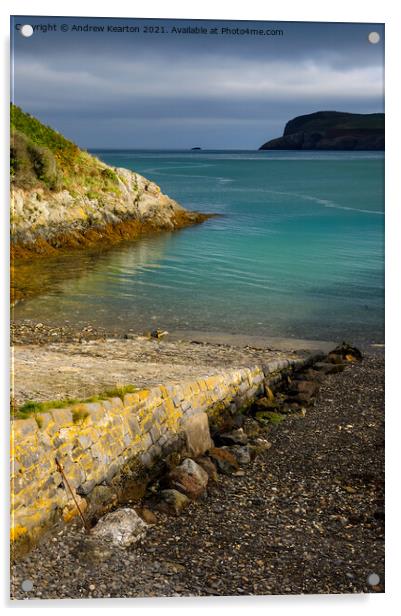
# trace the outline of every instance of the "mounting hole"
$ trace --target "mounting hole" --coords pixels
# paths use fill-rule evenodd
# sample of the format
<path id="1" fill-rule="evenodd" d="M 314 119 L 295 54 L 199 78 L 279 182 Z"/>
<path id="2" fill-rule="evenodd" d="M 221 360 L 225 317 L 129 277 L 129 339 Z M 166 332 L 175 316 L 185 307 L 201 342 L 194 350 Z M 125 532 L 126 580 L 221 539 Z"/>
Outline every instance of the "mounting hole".
<path id="1" fill-rule="evenodd" d="M 23 37 L 31 37 L 33 34 L 33 27 L 27 23 L 20 28 L 20 32 Z"/>
<path id="2" fill-rule="evenodd" d="M 368 576 L 367 581 L 370 586 L 375 586 L 379 584 L 380 583 L 380 579 L 379 575 L 375 573 L 372 573 Z"/>
<path id="3" fill-rule="evenodd" d="M 380 42 L 380 35 L 378 32 L 372 31 L 374 32 L 370 32 L 368 36 L 368 41 L 372 44 L 376 44 Z"/>
<path id="4" fill-rule="evenodd" d="M 24 592 L 28 592 L 32 591 L 33 587 L 33 583 L 31 580 L 27 579 L 22 582 L 21 587 Z"/>

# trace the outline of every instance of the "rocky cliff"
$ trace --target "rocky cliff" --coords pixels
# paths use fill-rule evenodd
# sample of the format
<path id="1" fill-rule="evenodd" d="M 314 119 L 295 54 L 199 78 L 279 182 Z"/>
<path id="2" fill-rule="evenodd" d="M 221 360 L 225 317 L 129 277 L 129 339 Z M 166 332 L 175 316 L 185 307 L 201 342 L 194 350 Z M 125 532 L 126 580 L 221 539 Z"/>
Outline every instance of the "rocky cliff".
<path id="1" fill-rule="evenodd" d="M 332 111 L 321 111 L 307 115 L 299 116 L 291 120 L 286 124 L 283 136 L 264 143 L 259 149 L 266 150 L 384 150 L 384 113 L 362 114 L 357 114 Z"/>
<path id="2" fill-rule="evenodd" d="M 63 248 L 82 247 L 100 242 L 109 243 L 136 237 L 145 232 L 176 229 L 205 220 L 209 216 L 195 212 L 189 212 L 162 192 L 156 184 L 136 173 L 126 169 L 110 167 L 77 146 L 17 107 L 11 106 L 11 246 L 13 256 L 19 258 L 51 253 Z"/>

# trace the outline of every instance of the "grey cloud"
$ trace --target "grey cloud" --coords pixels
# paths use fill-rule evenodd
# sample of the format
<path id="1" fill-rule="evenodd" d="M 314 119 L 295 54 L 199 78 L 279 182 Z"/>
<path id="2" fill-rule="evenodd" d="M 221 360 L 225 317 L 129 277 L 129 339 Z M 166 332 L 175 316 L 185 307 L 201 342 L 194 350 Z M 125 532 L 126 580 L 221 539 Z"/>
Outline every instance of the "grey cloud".
<path id="1" fill-rule="evenodd" d="M 290 117 L 324 108 L 365 112 L 381 111 L 383 104 L 383 49 L 367 44 L 367 34 L 373 26 L 366 24 L 292 24 L 284 25 L 286 35 L 282 40 L 228 39 L 201 40 L 197 38 L 134 38 L 58 35 L 37 36 L 31 46 L 16 36 L 15 43 L 14 101 L 82 145 L 127 147 L 134 141 L 140 147 L 185 147 L 202 139 L 208 140 L 208 147 L 258 147 L 262 141 L 280 134 L 284 124 Z"/>

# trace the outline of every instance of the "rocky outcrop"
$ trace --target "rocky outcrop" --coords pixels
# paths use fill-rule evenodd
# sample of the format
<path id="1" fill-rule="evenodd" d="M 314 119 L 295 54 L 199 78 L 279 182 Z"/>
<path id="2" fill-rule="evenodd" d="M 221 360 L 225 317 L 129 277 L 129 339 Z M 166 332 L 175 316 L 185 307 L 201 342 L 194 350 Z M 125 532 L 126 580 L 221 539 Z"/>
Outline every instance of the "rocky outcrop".
<path id="1" fill-rule="evenodd" d="M 99 242 L 112 243 L 124 239 L 130 239 L 149 231 L 172 230 L 204 221 L 208 216 L 200 213 L 187 211 L 171 198 L 161 192 L 159 186 L 136 173 L 123 168 L 113 169 L 117 180 L 116 190 L 93 198 L 83 191 L 76 193 L 66 190 L 51 192 L 42 187 L 27 189 L 13 187 L 11 191 L 12 235 L 12 248 L 15 257 L 22 257 L 37 254 L 48 254 L 59 249 L 90 246 Z"/>
<path id="2" fill-rule="evenodd" d="M 126 239 L 131 239 L 149 231 L 172 230 L 204 221 L 209 215 L 193 212 L 189 212 L 162 192 L 156 184 L 130 170 L 111 167 L 83 150 L 55 130 L 11 104 L 11 136 L 10 159 L 11 191 L 11 252 L 13 257 L 22 258 L 48 254 L 64 248 L 86 247 L 99 243 L 103 245 Z"/>
<path id="3" fill-rule="evenodd" d="M 321 111 L 314 113 L 297 117 L 287 123 L 282 137 L 276 138 L 265 143 L 258 149 L 263 150 L 384 150 L 385 139 L 384 134 L 384 113 L 364 114 L 357 114 L 329 111 Z"/>

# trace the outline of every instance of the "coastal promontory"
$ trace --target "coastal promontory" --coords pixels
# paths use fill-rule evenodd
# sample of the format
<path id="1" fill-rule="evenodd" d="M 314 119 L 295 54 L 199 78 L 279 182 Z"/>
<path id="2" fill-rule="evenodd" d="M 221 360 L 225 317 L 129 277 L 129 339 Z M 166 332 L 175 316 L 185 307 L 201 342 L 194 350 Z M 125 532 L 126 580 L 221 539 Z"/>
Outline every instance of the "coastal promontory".
<path id="1" fill-rule="evenodd" d="M 331 111 L 321 111 L 311 114 L 299 116 L 287 122 L 282 136 L 271 140 L 263 144 L 259 149 L 266 150 L 384 150 L 385 139 L 384 132 L 384 113 L 361 114 Z"/>
<path id="2" fill-rule="evenodd" d="M 11 251 L 13 257 L 22 259 L 56 252 L 61 250 L 114 243 L 123 239 L 131 239 L 152 231 L 173 230 L 204 221 L 209 215 L 196 212 L 190 212 L 162 192 L 158 185 L 133 171 L 109 166 L 68 140 L 63 135 L 42 123 L 13 104 L 11 110 Z"/>

